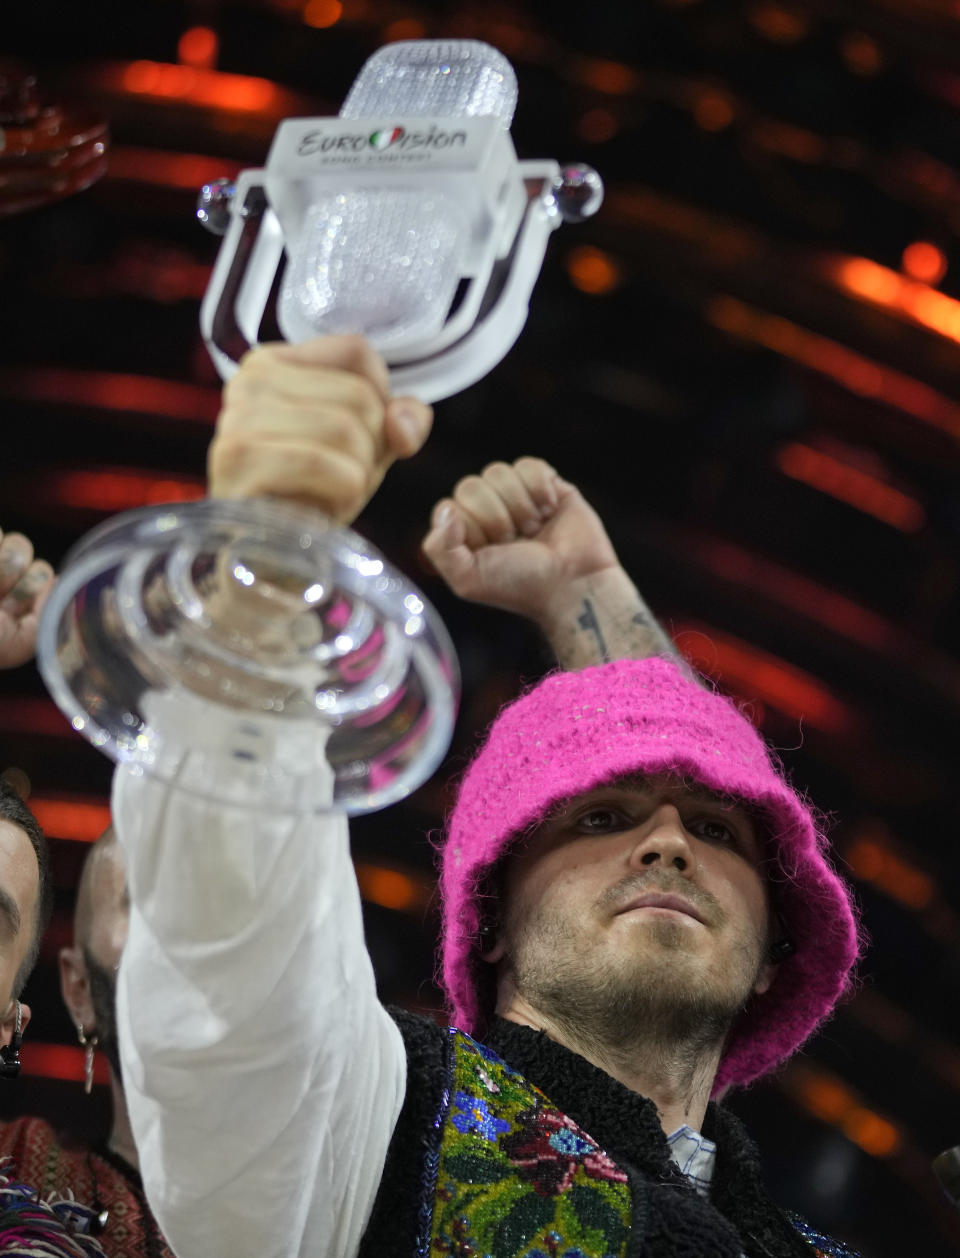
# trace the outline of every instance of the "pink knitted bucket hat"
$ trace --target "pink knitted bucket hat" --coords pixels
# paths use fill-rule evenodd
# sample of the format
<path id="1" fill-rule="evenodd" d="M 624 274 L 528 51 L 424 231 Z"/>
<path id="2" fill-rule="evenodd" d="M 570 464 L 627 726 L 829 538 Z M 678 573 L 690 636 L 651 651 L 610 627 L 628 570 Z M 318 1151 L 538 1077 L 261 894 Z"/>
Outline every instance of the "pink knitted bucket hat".
<path id="1" fill-rule="evenodd" d="M 442 928 L 442 977 L 454 1026 L 479 1035 L 492 1014 L 490 970 L 480 959 L 481 887 L 512 842 L 556 804 L 627 773 L 680 773 L 750 804 L 766 818 L 777 864 L 776 902 L 796 951 L 780 964 L 771 989 L 753 1000 L 731 1031 L 713 1091 L 717 1094 L 732 1084 L 746 1085 L 792 1055 L 825 1019 L 847 987 L 859 950 L 857 923 L 849 891 L 826 859 L 827 842 L 810 810 L 777 770 L 761 737 L 730 700 L 701 686 L 673 660 L 654 658 L 618 661 L 578 672 L 553 674 L 501 712 L 462 781 L 441 856 Z"/>

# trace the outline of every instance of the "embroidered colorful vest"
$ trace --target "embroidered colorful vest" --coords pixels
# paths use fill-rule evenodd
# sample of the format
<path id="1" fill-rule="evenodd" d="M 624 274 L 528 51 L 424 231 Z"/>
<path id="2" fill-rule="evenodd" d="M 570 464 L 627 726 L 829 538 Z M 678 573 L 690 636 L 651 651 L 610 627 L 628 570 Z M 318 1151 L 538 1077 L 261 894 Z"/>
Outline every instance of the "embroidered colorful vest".
<path id="1" fill-rule="evenodd" d="M 430 1255 L 448 1254 L 458 1258 L 625 1258 L 632 1208 L 627 1176 L 591 1138 L 551 1104 L 546 1096 L 489 1050 L 461 1032 L 453 1030 L 453 1076 L 435 1125 L 439 1141 L 429 1246 Z"/>
<path id="2" fill-rule="evenodd" d="M 594 1140 L 554 1106 L 544 1094 L 489 1049 L 452 1027 L 452 1071 L 435 1121 L 420 1216 L 419 1258 L 449 1255 L 453 1258 L 626 1258 L 632 1215 L 632 1198 L 626 1174 Z M 818 1258 L 843 1258 L 851 1252 L 815 1232 L 799 1219 L 791 1220 Z"/>

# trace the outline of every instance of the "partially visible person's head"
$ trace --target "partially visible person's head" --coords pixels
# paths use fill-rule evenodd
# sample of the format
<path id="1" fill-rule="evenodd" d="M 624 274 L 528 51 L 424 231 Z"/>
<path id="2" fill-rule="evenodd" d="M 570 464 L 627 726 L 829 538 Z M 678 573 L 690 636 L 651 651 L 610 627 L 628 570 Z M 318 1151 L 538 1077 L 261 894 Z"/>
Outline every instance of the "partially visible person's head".
<path id="1" fill-rule="evenodd" d="M 116 1029 L 115 1002 L 116 976 L 128 930 L 129 904 L 123 855 L 112 827 L 108 827 L 92 847 L 85 861 L 78 887 L 74 915 L 74 937 L 73 946 L 60 950 L 61 992 L 75 1025 L 89 1038 L 94 1037 L 118 1077 L 120 1069 Z"/>
<path id="2" fill-rule="evenodd" d="M 847 890 L 822 855 L 825 843 L 812 814 L 775 768 L 762 739 L 729 701 L 697 684 L 674 662 L 655 657 L 551 676 L 501 713 L 461 785 L 443 854 L 443 977 L 455 1024 L 481 1035 L 494 1010 L 517 992 L 559 1026 L 575 1026 L 582 1044 L 588 1027 L 609 1045 L 656 1016 L 666 1035 L 725 1044 L 714 1090 L 753 1080 L 793 1053 L 828 1014 L 847 985 L 858 950 L 856 925 Z M 676 896 L 676 910 L 637 900 Z M 779 946 L 786 934 L 794 944 L 793 956 Z"/>
<path id="3" fill-rule="evenodd" d="M 16 1004 L 38 957 L 41 939 L 49 918 L 51 896 L 47 845 L 40 826 L 17 792 L 6 781 L 0 780 L 0 1017 L 2 1024 L 0 1043 L 9 1043 L 16 1023 Z M 22 1008 L 22 1031 L 31 1014 L 25 1004 Z"/>

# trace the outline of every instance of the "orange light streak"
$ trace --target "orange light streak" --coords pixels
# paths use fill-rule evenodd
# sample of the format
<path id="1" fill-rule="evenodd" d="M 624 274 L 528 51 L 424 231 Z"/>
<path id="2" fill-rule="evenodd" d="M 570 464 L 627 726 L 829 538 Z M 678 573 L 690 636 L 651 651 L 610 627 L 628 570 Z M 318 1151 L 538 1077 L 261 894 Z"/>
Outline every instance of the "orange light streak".
<path id="1" fill-rule="evenodd" d="M 855 1106 L 843 1116 L 842 1127 L 845 1135 L 867 1153 L 876 1158 L 886 1158 L 896 1152 L 900 1144 L 900 1136 L 896 1126 L 876 1113 L 862 1106 Z"/>
<path id="2" fill-rule="evenodd" d="M 164 250 L 145 246 L 126 249 L 117 257 L 112 266 L 98 271 L 109 285 L 143 299 L 169 304 L 191 299 L 199 301 L 203 296 L 209 283 L 210 267 L 205 263 L 195 262 L 188 256 L 172 247 Z"/>
<path id="3" fill-rule="evenodd" d="M 862 880 L 871 884 L 906 907 L 914 911 L 928 908 L 935 899 L 936 889 L 933 879 L 914 864 L 900 856 L 879 834 L 868 832 L 860 832 L 845 848 L 844 856 L 856 876 Z"/>
<path id="4" fill-rule="evenodd" d="M 757 3 L 752 6 L 748 15 L 751 23 L 759 32 L 771 41 L 783 45 L 794 44 L 803 39 L 809 32 L 809 20 L 795 9 L 772 3 Z"/>
<path id="5" fill-rule="evenodd" d="M 394 869 L 356 861 L 355 870 L 362 898 L 387 909 L 414 914 L 425 912 L 434 894 L 433 882 L 422 876 L 417 876 Z"/>
<path id="6" fill-rule="evenodd" d="M 675 198 L 633 186 L 623 189 L 613 188 L 603 206 L 608 221 L 635 228 L 639 225 L 653 229 L 703 253 L 711 267 L 736 267 L 749 262 L 762 264 L 764 250 L 756 235 L 730 220 L 703 211 Z"/>
<path id="7" fill-rule="evenodd" d="M 874 612 L 812 579 L 782 566 L 738 545 L 720 539 L 697 536 L 687 544 L 702 556 L 704 564 L 715 575 L 774 599 L 797 614 L 873 650 L 887 652 L 904 649 L 904 637 L 897 627 Z"/>
<path id="8" fill-rule="evenodd" d="M 954 1090 L 960 1091 L 960 1051 L 952 1045 L 930 1034 L 910 1013 L 879 993 L 875 988 L 864 987 L 847 1007 L 850 1014 L 881 1038 L 923 1061 L 925 1067 L 934 1071 Z"/>
<path id="9" fill-rule="evenodd" d="M 341 18 L 343 11 L 341 0 L 308 0 L 303 12 L 303 19 L 306 24 L 312 27 L 321 29 L 333 26 Z"/>
<path id="10" fill-rule="evenodd" d="M 785 475 L 849 505 L 904 532 L 917 532 L 926 522 L 925 512 L 919 501 L 826 453 L 798 442 L 792 442 L 780 448 L 776 454 L 776 464 Z"/>
<path id="11" fill-rule="evenodd" d="M 21 1051 L 21 1059 L 25 1075 L 77 1082 L 82 1082 L 85 1077 L 85 1050 L 79 1047 L 38 1041 L 27 1038 L 24 1042 Z M 94 1083 L 106 1086 L 110 1081 L 108 1062 L 101 1053 L 94 1057 Z"/>
<path id="12" fill-rule="evenodd" d="M 857 723 L 853 712 L 832 694 L 822 682 L 795 666 L 733 636 L 695 622 L 685 622 L 674 627 L 673 637 L 681 653 L 699 670 L 714 677 L 746 700 L 758 699 L 790 717 L 835 736 L 851 733 Z"/>
<path id="13" fill-rule="evenodd" d="M 75 470 L 46 474 L 44 480 L 45 490 L 53 500 L 73 509 L 91 510 L 106 514 L 119 512 L 146 505 L 200 500 L 206 494 L 203 479 L 170 474 L 164 475 L 126 468 Z"/>
<path id="14" fill-rule="evenodd" d="M 707 90 L 698 94 L 693 103 L 693 117 L 697 125 L 710 133 L 722 130 L 731 124 L 735 115 L 732 99 L 725 93 L 714 90 Z"/>
<path id="15" fill-rule="evenodd" d="M 110 805 L 105 801 L 80 798 L 31 796 L 28 805 L 44 832 L 51 837 L 81 842 L 94 842 L 111 822 Z"/>
<path id="16" fill-rule="evenodd" d="M 932 388 L 895 370 L 883 367 L 832 340 L 808 331 L 781 317 L 768 314 L 731 297 L 725 295 L 713 298 L 706 304 L 705 313 L 708 322 L 718 329 L 769 349 L 835 381 L 850 391 L 866 397 L 874 398 L 918 420 L 946 432 L 960 441 L 960 407 Z"/>
<path id="17" fill-rule="evenodd" d="M 899 315 L 943 337 L 960 343 L 960 302 L 940 292 L 928 284 L 901 274 L 865 258 L 852 257 L 831 261 L 827 267 L 828 274 L 840 288 L 870 303 Z"/>
<path id="18" fill-rule="evenodd" d="M 749 136 L 751 142 L 765 149 L 782 155 L 792 160 L 806 164 L 819 164 L 824 160 L 826 145 L 822 137 L 806 129 L 771 119 L 760 119 L 750 127 Z"/>
<path id="19" fill-rule="evenodd" d="M 849 1089 L 838 1080 L 826 1077 L 822 1078 L 815 1077 L 806 1081 L 803 1090 L 803 1095 L 807 1109 L 818 1118 L 833 1125 L 838 1125 L 842 1119 L 844 1114 L 851 1107 L 852 1095 Z"/>
<path id="20" fill-rule="evenodd" d="M 609 141 L 618 131 L 618 122 L 614 114 L 607 109 L 597 108 L 588 110 L 579 120 L 576 126 L 577 133 L 581 138 L 590 143 L 603 143 Z"/>
<path id="21" fill-rule="evenodd" d="M 881 819 L 871 819 L 858 826 L 842 846 L 842 854 L 857 877 L 917 915 L 918 925 L 930 936 L 949 949 L 956 949 L 960 943 L 960 919 L 938 890 L 938 876 L 923 869 L 923 857 L 912 848 L 897 841 L 886 824 Z M 960 1054 L 955 1054 L 951 1067 L 960 1071 Z"/>
<path id="22" fill-rule="evenodd" d="M 641 81 L 636 72 L 626 65 L 613 60 L 589 59 L 583 61 L 574 76 L 585 86 L 597 91 L 612 95 L 627 95 L 637 90 Z"/>
<path id="23" fill-rule="evenodd" d="M 195 26 L 184 31 L 178 43 L 177 55 L 181 63 L 198 69 L 215 70 L 219 48 L 219 38 L 214 30 L 205 26 Z"/>
<path id="24" fill-rule="evenodd" d="M 197 154 L 181 153 L 131 146 L 114 146 L 111 150 L 108 178 L 149 185 L 198 192 L 203 184 L 222 176 L 234 178 L 242 168 L 240 163 L 229 159 Z"/>
<path id="25" fill-rule="evenodd" d="M 591 246 L 577 246 L 567 255 L 566 264 L 571 281 L 579 290 L 592 295 L 602 295 L 613 290 L 618 284 L 621 278 L 619 269 L 610 257 L 602 251 Z"/>
<path id="26" fill-rule="evenodd" d="M 401 18 L 387 24 L 383 31 L 384 42 L 393 42 L 422 39 L 426 37 L 427 31 L 424 23 L 414 18 Z"/>
<path id="27" fill-rule="evenodd" d="M 14 698 L 0 698 L 0 734 L 12 733 L 43 737 L 74 737 L 74 733 L 67 719 L 50 699 L 28 696 L 18 696 Z"/>
<path id="28" fill-rule="evenodd" d="M 0 370 L 0 388 L 7 399 L 63 406 L 79 406 L 97 410 L 128 412 L 141 415 L 211 424 L 216 418 L 220 404 L 220 390 L 147 376 L 42 366 Z"/>
<path id="29" fill-rule="evenodd" d="M 536 32 L 516 24 L 509 20 L 494 20 L 486 25 L 485 39 L 510 58 L 525 56 L 535 52 L 543 38 Z"/>
<path id="30" fill-rule="evenodd" d="M 885 58 L 879 46 L 874 39 L 862 32 L 851 32 L 841 39 L 839 45 L 841 53 L 850 71 L 855 74 L 865 77 L 877 74 L 885 66 Z"/>
<path id="31" fill-rule="evenodd" d="M 864 987 L 847 1007 L 848 1011 L 876 1034 L 889 1042 L 900 1045 L 924 1038 L 916 1022 L 907 1011 L 879 993 L 875 988 Z M 960 1053 L 950 1050 L 959 1059 Z"/>
<path id="32" fill-rule="evenodd" d="M 220 109 L 231 112 L 260 113 L 275 108 L 278 100 L 278 87 L 269 80 L 251 76 L 232 74 L 186 65 L 141 60 L 128 63 L 122 70 L 121 80 L 123 88 L 130 93 L 160 100 L 175 100 L 194 106 Z"/>
<path id="33" fill-rule="evenodd" d="M 794 1100 L 815 1117 L 841 1130 L 845 1136 L 873 1158 L 884 1159 L 896 1154 L 903 1145 L 903 1133 L 897 1125 L 864 1105 L 854 1090 L 838 1077 L 821 1067 L 806 1063 L 793 1063 L 781 1078 L 781 1086 Z"/>

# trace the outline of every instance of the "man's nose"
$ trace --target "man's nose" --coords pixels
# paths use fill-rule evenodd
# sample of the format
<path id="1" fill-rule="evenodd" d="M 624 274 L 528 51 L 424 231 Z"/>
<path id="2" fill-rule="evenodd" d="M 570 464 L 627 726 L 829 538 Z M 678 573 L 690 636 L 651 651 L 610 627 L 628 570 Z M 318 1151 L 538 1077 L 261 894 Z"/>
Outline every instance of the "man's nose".
<path id="1" fill-rule="evenodd" d="M 695 860 L 688 836 L 677 808 L 671 804 L 662 804 L 650 815 L 635 834 L 633 847 L 628 861 L 633 868 L 647 868 L 658 865 L 666 869 L 674 869 L 687 876 L 691 876 L 695 868 Z"/>

